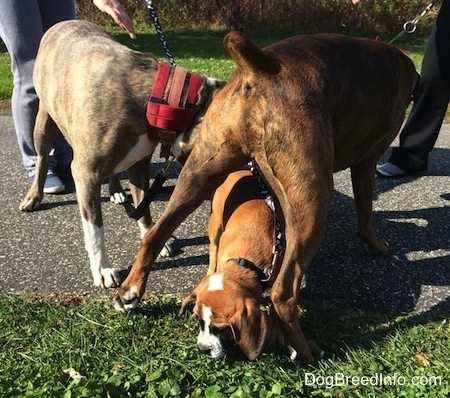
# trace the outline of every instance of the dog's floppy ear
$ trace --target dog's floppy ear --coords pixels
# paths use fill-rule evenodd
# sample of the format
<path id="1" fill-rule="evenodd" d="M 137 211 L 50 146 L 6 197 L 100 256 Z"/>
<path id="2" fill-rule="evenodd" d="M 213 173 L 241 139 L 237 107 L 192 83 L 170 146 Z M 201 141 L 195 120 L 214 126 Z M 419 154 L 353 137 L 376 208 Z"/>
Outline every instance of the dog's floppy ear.
<path id="1" fill-rule="evenodd" d="M 265 53 L 251 42 L 244 34 L 238 31 L 230 31 L 225 37 L 223 43 L 225 48 L 237 64 L 242 69 L 245 74 L 257 74 L 261 73 L 274 74 L 278 73 L 280 69 L 279 63 L 276 59 Z"/>
<path id="2" fill-rule="evenodd" d="M 267 315 L 259 309 L 256 300 L 252 299 L 246 299 L 242 309 L 238 311 L 231 317 L 229 321 L 235 341 L 242 350 L 248 359 L 253 361 L 260 355 L 263 349 L 267 334 Z"/>
<path id="3" fill-rule="evenodd" d="M 179 311 L 179 315 L 182 315 L 185 311 L 188 305 L 196 301 L 197 294 L 195 288 L 182 302 L 181 307 Z"/>

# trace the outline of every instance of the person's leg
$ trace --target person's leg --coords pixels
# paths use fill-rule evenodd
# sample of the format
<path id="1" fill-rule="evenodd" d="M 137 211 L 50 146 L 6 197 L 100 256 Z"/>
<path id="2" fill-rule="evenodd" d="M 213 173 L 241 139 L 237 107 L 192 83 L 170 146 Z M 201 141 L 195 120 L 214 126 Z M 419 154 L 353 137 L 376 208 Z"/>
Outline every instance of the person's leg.
<path id="1" fill-rule="evenodd" d="M 400 134 L 400 147 L 394 148 L 388 162 L 377 168 L 378 175 L 392 177 L 408 174 L 427 169 L 428 155 L 433 148 L 441 128 L 450 99 L 450 3 L 444 2 L 440 10 L 436 21 L 431 32 L 424 56 L 421 71 L 421 79 L 417 95 L 417 99 L 405 124 Z"/>
<path id="2" fill-rule="evenodd" d="M 15 129 L 25 168 L 30 176 L 34 174 L 36 155 L 33 139 L 33 129 L 38 106 L 38 100 L 32 83 L 32 74 L 35 58 L 43 31 L 39 8 L 37 1 L 27 1 L 3 0 L 0 15 L 0 35 L 6 46 L 11 58 L 11 69 L 13 74 L 12 111 Z"/>
<path id="3" fill-rule="evenodd" d="M 57 23 L 66 20 L 75 19 L 76 15 L 75 0 L 39 0 L 39 6 L 43 28 L 44 32 Z M 57 175 L 66 175 L 70 174 L 70 166 L 73 156 L 72 148 L 70 146 L 62 135 L 58 135 L 53 144 L 54 149 L 53 156 L 56 162 L 53 169 Z"/>
<path id="4" fill-rule="evenodd" d="M 6 46 L 11 58 L 11 69 L 13 74 L 14 82 L 12 97 L 12 110 L 15 129 L 24 166 L 30 178 L 33 178 L 35 172 L 36 152 L 34 147 L 33 132 L 38 106 L 38 99 L 33 86 L 32 75 L 35 59 L 41 38 L 45 30 L 55 23 L 61 20 L 75 18 L 75 6 L 73 1 L 59 2 L 55 0 L 27 1 L 3 0 L 0 16 L 0 35 Z M 50 157 L 50 170 L 44 190 L 47 194 L 64 191 L 64 185 L 57 176 L 53 176 L 52 171 L 56 166 L 56 158 Z M 63 154 L 62 158 L 66 164 L 70 163 L 71 153 L 70 147 L 61 135 L 55 143 L 55 147 Z"/>

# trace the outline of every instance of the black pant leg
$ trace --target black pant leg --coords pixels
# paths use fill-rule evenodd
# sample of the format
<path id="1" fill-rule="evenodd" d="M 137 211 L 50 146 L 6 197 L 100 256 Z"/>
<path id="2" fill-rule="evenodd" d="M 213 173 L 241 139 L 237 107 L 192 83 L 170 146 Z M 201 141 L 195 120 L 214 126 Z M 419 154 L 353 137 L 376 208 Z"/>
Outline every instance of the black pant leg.
<path id="1" fill-rule="evenodd" d="M 423 60 L 421 71 L 421 79 L 415 103 L 400 135 L 400 147 L 394 149 L 390 160 L 405 170 L 419 167 L 422 163 L 427 161 L 429 153 L 432 149 L 437 139 L 450 99 L 450 5 L 449 1 L 444 1 L 440 9 L 428 41 Z"/>

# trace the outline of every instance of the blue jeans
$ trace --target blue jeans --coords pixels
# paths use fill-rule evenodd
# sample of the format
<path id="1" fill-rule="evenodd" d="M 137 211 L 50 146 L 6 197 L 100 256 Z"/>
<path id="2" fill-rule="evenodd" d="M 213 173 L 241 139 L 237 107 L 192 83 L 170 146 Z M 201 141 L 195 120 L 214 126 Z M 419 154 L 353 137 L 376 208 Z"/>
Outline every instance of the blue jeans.
<path id="1" fill-rule="evenodd" d="M 75 0 L 2 0 L 0 15 L 0 36 L 4 43 L 11 58 L 11 68 L 14 80 L 14 86 L 12 96 L 12 111 L 15 129 L 24 165 L 29 175 L 34 175 L 35 170 L 36 154 L 33 137 L 33 132 L 38 106 L 38 99 L 33 85 L 32 76 L 34 64 L 40 41 L 44 32 L 53 25 L 64 20 L 75 19 L 76 15 L 75 8 Z M 72 158 L 72 150 L 61 134 L 53 143 L 50 162 L 50 171 L 58 167 L 67 168 Z"/>

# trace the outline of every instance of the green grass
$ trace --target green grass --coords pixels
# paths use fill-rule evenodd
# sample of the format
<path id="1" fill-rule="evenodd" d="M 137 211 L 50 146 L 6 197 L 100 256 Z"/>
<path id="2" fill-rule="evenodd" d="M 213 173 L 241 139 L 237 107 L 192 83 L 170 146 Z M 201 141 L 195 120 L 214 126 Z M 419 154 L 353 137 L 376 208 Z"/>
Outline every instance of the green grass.
<path id="1" fill-rule="evenodd" d="M 304 330 L 320 344 L 327 354 L 316 368 L 292 362 L 282 353 L 267 351 L 258 361 L 248 362 L 237 349 L 221 359 L 214 360 L 196 350 L 197 325 L 190 315 L 178 316 L 179 300 L 167 297 L 147 297 L 136 312 L 129 314 L 117 313 L 107 298 L 64 298 L 50 297 L 38 299 L 20 296 L 0 295 L 0 397 L 7 397 L 270 397 L 274 396 L 293 397 L 447 397 L 450 392 L 450 324 L 448 320 L 430 315 L 410 315 L 391 318 L 379 315 L 365 315 L 304 303 L 301 308 L 301 320 Z M 72 378 L 68 373 L 68 368 L 77 371 L 82 378 Z M 385 384 L 391 376 L 391 385 L 383 385 L 373 378 L 382 376 Z M 433 385 L 417 386 L 414 382 L 427 380 Z M 339 386 L 342 377 L 355 377 Z M 362 376 L 373 379 L 366 386 Z"/>
<path id="2" fill-rule="evenodd" d="M 316 368 L 290 362 L 284 354 L 268 351 L 256 362 L 247 362 L 237 350 L 218 360 L 199 354 L 196 348 L 197 324 L 187 315 L 178 317 L 179 302 L 172 298 L 164 297 L 147 298 L 137 312 L 126 315 L 115 312 L 109 300 L 100 298 L 66 299 L 0 295 L 0 397 L 165 397 L 169 396 L 244 397 L 296 396 L 301 397 L 444 397 L 450 394 L 450 325 L 448 321 L 430 314 L 389 317 L 375 314 L 364 315 L 302 302 L 302 324 L 307 334 L 316 340 L 328 354 Z M 222 33 L 168 34 L 169 43 L 178 64 L 194 71 L 226 79 L 234 69 L 234 64 L 222 48 Z M 120 41 L 138 50 L 153 52 L 165 60 L 158 38 L 153 34 L 141 33 L 135 42 L 122 34 L 116 34 Z M 10 99 L 12 85 L 8 54 L 0 53 L 0 99 Z M 398 46 L 412 52 L 412 57 L 419 69 L 425 41 L 406 43 Z M 411 384 L 416 376 L 434 377 L 435 385 L 419 386 Z M 262 47 L 279 39 L 272 37 L 251 38 Z M 372 385 L 380 374 L 393 385 Z M 66 371 L 72 368 L 83 377 L 74 380 Z M 342 385 L 335 385 L 341 375 L 350 378 Z M 313 377 L 316 384 L 309 385 Z"/>
<path id="3" fill-rule="evenodd" d="M 222 42 L 225 32 L 170 33 L 166 32 L 168 43 L 177 64 L 186 68 L 191 71 L 226 80 L 235 69 L 235 65 L 223 47 Z M 120 42 L 138 51 L 149 51 L 157 55 L 162 61 L 167 62 L 160 42 L 156 34 L 138 30 L 138 36 L 136 40 L 132 40 L 116 28 L 113 32 Z M 3 51 L 0 55 L 0 100 L 10 99 L 12 91 L 12 76 L 10 70 L 10 60 L 7 53 Z M 417 39 L 413 42 L 400 42 L 399 47 L 408 50 L 419 71 L 425 43 L 424 39 Z M 277 41 L 283 37 L 250 37 L 256 44 L 262 47 Z"/>
<path id="4" fill-rule="evenodd" d="M 10 68 L 10 59 L 7 53 L 0 53 L 0 100 L 6 100 L 11 98 L 12 91 L 13 85 L 13 81 L 12 74 Z"/>

